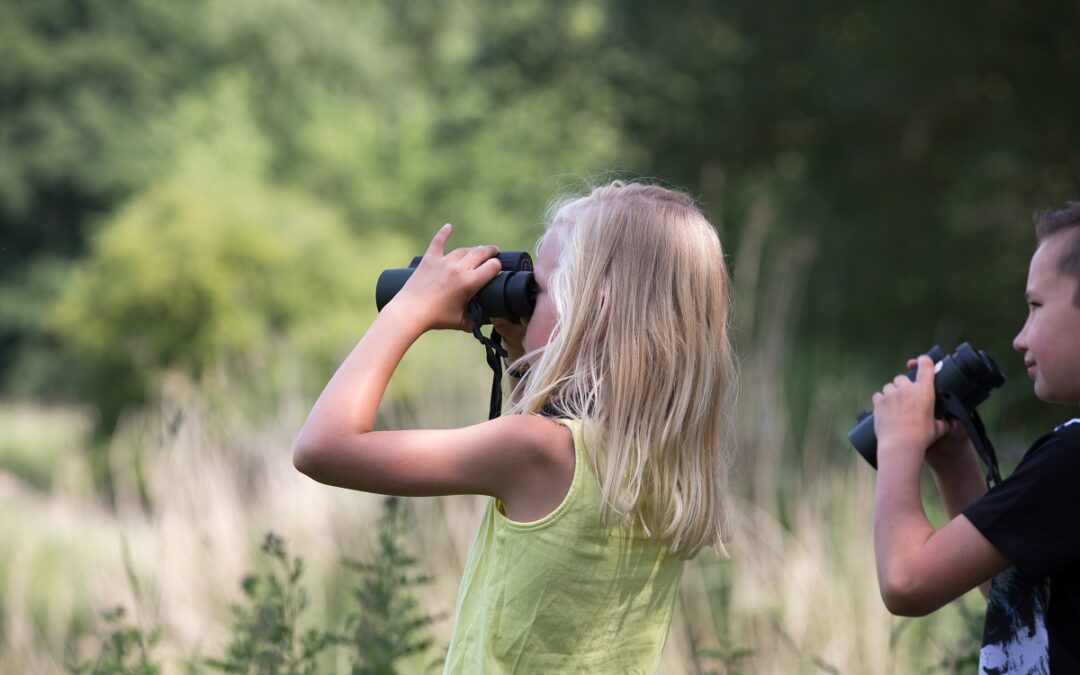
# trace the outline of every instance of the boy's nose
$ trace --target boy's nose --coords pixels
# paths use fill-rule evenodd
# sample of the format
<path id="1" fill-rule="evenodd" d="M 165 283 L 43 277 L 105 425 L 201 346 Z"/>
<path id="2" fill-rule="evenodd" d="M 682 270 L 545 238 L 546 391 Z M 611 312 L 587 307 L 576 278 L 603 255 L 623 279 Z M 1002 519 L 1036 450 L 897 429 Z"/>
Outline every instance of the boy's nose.
<path id="1" fill-rule="evenodd" d="M 1026 327 L 1024 328 L 1016 336 L 1013 341 L 1012 345 L 1015 350 L 1022 353 L 1027 351 L 1026 339 L 1025 335 L 1026 331 Z"/>

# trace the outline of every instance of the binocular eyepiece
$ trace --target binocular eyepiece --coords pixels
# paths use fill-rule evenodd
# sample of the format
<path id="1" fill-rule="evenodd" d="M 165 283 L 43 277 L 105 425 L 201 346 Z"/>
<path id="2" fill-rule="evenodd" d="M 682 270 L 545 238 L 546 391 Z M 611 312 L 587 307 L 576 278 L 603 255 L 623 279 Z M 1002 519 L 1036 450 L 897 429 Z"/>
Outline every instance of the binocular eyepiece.
<path id="1" fill-rule="evenodd" d="M 948 392 L 958 399 L 969 414 L 989 396 L 992 390 L 1002 385 L 1006 379 L 1004 373 L 984 351 L 974 349 L 969 343 L 965 342 L 958 346 L 953 354 L 947 356 L 936 344 L 927 354 L 935 363 L 935 389 L 939 392 Z M 848 433 L 848 439 L 859 453 L 876 469 L 877 438 L 874 429 L 874 418 L 872 413 L 864 410 L 857 416 L 857 425 Z M 912 369 L 906 374 L 909 379 L 915 380 L 917 369 Z"/>
<path id="2" fill-rule="evenodd" d="M 475 297 L 483 311 L 486 323 L 492 318 L 504 318 L 514 321 L 531 316 L 535 305 L 537 291 L 533 273 L 533 264 L 530 254 L 522 251 L 507 251 L 497 255 L 502 265 L 502 271 L 491 281 L 479 290 Z M 399 292 L 421 261 L 423 256 L 416 256 L 407 268 L 385 269 L 380 275 L 376 285 L 376 304 L 379 311 Z"/>

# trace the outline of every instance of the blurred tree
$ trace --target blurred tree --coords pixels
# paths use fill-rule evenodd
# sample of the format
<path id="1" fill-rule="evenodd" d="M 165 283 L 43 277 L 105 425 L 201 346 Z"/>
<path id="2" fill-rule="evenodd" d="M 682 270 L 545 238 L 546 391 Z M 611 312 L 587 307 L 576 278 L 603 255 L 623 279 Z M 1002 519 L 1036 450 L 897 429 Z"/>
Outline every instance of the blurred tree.
<path id="1" fill-rule="evenodd" d="M 379 267 L 376 242 L 363 252 L 335 213 L 287 191 L 240 176 L 229 178 L 210 172 L 201 178 L 179 178 L 151 189 L 132 201 L 93 237 L 87 258 L 75 268 L 52 315 L 55 331 L 78 358 L 73 377 L 80 377 L 82 395 L 100 406 L 105 429 L 109 429 L 125 405 L 143 400 L 158 377 L 172 367 L 198 374 L 211 364 L 232 362 L 255 363 L 271 354 L 275 343 L 286 338 L 299 350 L 307 367 L 321 372 L 355 333 L 357 313 L 373 313 L 361 299 L 368 297 Z M 402 246 L 393 249 L 398 257 L 405 255 Z"/>
<path id="2" fill-rule="evenodd" d="M 58 356 L 55 340 L 42 318 L 56 291 L 65 262 L 83 253 L 87 232 L 121 200 L 167 169 L 169 148 L 160 147 L 146 133 L 146 123 L 167 110 L 175 96 L 198 81 L 209 57 L 199 26 L 202 2 L 178 3 L 144 0 L 116 5 L 88 0 L 47 0 L 43 2 L 9 2 L 0 4 L 0 154 L 5 158 L 0 164 L 0 381 L 8 391 L 43 393 L 63 388 L 40 381 L 25 382 L 27 371 L 44 371 Z M 9 371 L 18 363 L 21 371 L 14 377 Z"/>
<path id="3" fill-rule="evenodd" d="M 618 113 L 601 97 L 594 106 L 580 96 L 574 72 L 540 82 L 510 65 L 480 64 L 487 31 L 501 24 L 480 21 L 490 10 L 483 1 L 464 0 L 448 5 L 377 2 L 204 2 L 174 14 L 153 0 L 145 0 L 122 11 L 68 2 L 69 24 L 27 11 L 11 12 L 12 34 L 38 47 L 48 64 L 51 23 L 60 23 L 64 45 L 83 43 L 112 53 L 125 77 L 111 75 L 85 60 L 71 59 L 69 78 L 103 101 L 95 111 L 127 134 L 129 143 L 113 143 L 112 126 L 97 127 L 79 142 L 97 150 L 106 158 L 96 163 L 94 154 L 76 144 L 55 161 L 86 198 L 67 203 L 47 198 L 72 245 L 62 246 L 38 233 L 7 249 L 21 262 L 0 276 L 0 374 L 8 391 L 64 391 L 58 381 L 72 369 L 71 354 L 42 316 L 64 282 L 63 267 L 82 247 L 91 223 L 114 220 L 119 209 L 130 219 L 148 218 L 153 209 L 128 206 L 169 196 L 178 212 L 198 213 L 179 201 L 189 198 L 208 204 L 214 193 L 176 193 L 173 176 L 212 169 L 215 176 L 281 189 L 341 209 L 354 231 L 364 238 L 387 231 L 411 238 L 417 250 L 438 225 L 449 220 L 458 225 L 455 244 L 496 241 L 507 247 L 527 245 L 537 230 L 537 216 L 560 185 L 557 175 L 586 176 L 634 154 L 617 136 Z M 28 95 L 0 112 L 11 142 L 28 146 L 14 165 L 25 189 L 51 189 L 30 167 L 48 153 L 14 122 L 38 119 L 44 113 L 28 99 L 44 96 L 57 109 L 63 105 L 47 97 L 49 86 L 23 59 L 9 68 Z M 158 56 L 143 58 L 139 51 L 142 26 L 148 23 L 186 80 L 153 73 Z M 158 98 L 119 97 L 109 91 L 110 81 L 123 79 L 174 87 Z M 520 32 L 528 22 L 558 19 L 565 8 L 535 3 L 506 30 Z M 33 231 L 43 207 L 30 205 L 3 221 L 4 232 Z M 105 353 L 91 357 L 84 349 L 89 338 L 80 338 L 79 360 L 97 369 Z M 177 228 L 174 238 L 198 240 L 199 223 Z M 91 294 L 66 290 L 67 308 Z M 190 334 L 182 332 L 160 340 L 187 345 Z M 194 171 L 185 168 L 195 155 L 210 159 Z M 544 39 L 549 50 L 559 46 L 562 32 Z M 193 306 L 191 320 L 215 321 Z M 128 227 L 153 231 L 160 225 L 149 221 Z M 228 194 L 233 209 L 243 210 L 238 194 Z M 224 149 L 193 154 L 191 146 Z M 135 285 L 112 293 L 141 293 Z M 176 325 L 164 323 L 155 332 L 166 333 Z M 146 358 L 141 356 L 129 364 L 138 369 Z M 169 28 L 185 35 L 172 40 Z"/>
<path id="4" fill-rule="evenodd" d="M 140 0 L 120 6 L 89 0 L 47 0 L 43 2 L 9 2 L 0 4 L 0 150 L 5 158 L 0 168 L 0 279 L 8 279 L 34 256 L 46 253 L 72 255 L 80 252 L 88 223 L 155 174 L 149 168 L 163 169 L 163 162 L 154 162 L 142 133 L 146 121 L 166 111 L 174 97 L 202 74 L 206 49 L 198 30 L 201 2 L 176 4 L 152 0 Z"/>
<path id="5" fill-rule="evenodd" d="M 744 221 L 757 185 L 765 181 L 778 208 L 776 236 L 808 235 L 818 242 L 818 256 L 808 282 L 799 340 L 836 344 L 838 353 L 906 355 L 926 347 L 931 337 L 953 344 L 963 336 L 1005 351 L 1023 313 L 1022 286 L 1032 242 L 1030 215 L 1034 207 L 1057 206 L 1080 193 L 1080 155 L 1067 140 L 1080 134 L 1080 94 L 1062 85 L 1080 76 L 1080 47 L 1072 37 L 1080 27 L 1080 5 L 1060 0 L 1023 7 L 1004 1 L 918 5 L 896 1 L 797 6 L 751 2 L 657 4 L 633 1 L 613 3 L 609 54 L 635 54 L 634 66 L 617 71 L 618 91 L 647 105 L 625 106 L 627 134 L 650 152 L 650 165 L 656 173 L 696 187 L 732 221 Z"/>

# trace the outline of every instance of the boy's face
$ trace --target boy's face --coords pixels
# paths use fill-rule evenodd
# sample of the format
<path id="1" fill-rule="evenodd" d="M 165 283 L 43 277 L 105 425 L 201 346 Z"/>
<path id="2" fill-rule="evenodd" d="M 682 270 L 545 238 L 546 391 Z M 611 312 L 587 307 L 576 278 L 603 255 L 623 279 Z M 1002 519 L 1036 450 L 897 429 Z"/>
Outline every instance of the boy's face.
<path id="1" fill-rule="evenodd" d="M 1065 249 L 1080 232 L 1066 231 L 1052 235 L 1043 240 L 1032 257 L 1026 291 L 1029 313 L 1023 328 L 1014 340 L 1013 346 L 1023 354 L 1028 375 L 1034 380 L 1034 392 L 1040 399 L 1049 402 L 1068 404 L 1080 404 L 1080 308 L 1074 304 L 1078 282 L 1076 278 L 1062 274 L 1058 269 L 1058 262 Z"/>

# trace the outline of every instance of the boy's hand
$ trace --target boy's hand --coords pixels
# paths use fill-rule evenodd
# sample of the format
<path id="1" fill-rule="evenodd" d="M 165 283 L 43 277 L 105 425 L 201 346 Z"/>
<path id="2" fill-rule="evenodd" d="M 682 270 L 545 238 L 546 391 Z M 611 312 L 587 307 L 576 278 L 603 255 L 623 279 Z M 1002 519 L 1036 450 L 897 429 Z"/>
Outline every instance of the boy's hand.
<path id="1" fill-rule="evenodd" d="M 926 461 L 929 466 L 936 471 L 947 471 L 949 467 L 969 453 L 974 453 L 974 448 L 964 427 L 955 419 L 950 419 L 945 422 L 946 430 L 928 449 L 926 455 Z"/>
<path id="2" fill-rule="evenodd" d="M 969 452 L 974 452 L 973 447 L 964 426 L 955 419 L 947 419 L 947 429 L 943 435 L 928 448 L 926 455 L 926 463 L 936 470 L 946 470 L 948 466 Z M 917 359 L 909 359 L 906 366 L 909 370 L 917 367 Z"/>
<path id="3" fill-rule="evenodd" d="M 873 396 L 875 433 L 878 439 L 879 457 L 894 452 L 905 452 L 916 453 L 920 464 L 927 449 L 948 431 L 948 426 L 944 421 L 933 418 L 936 394 L 934 386 L 934 363 L 928 356 L 922 355 L 917 360 L 918 370 L 914 383 L 904 375 L 899 375 L 880 392 Z"/>
<path id="4" fill-rule="evenodd" d="M 409 306 L 409 312 L 418 318 L 424 330 L 445 328 L 472 331 L 472 322 L 467 313 L 468 302 L 482 287 L 496 277 L 501 270 L 501 264 L 497 257 L 498 248 L 494 246 L 480 246 L 456 249 L 444 255 L 444 247 L 452 231 L 452 225 L 446 224 L 436 233 L 416 270 L 391 302 Z"/>

